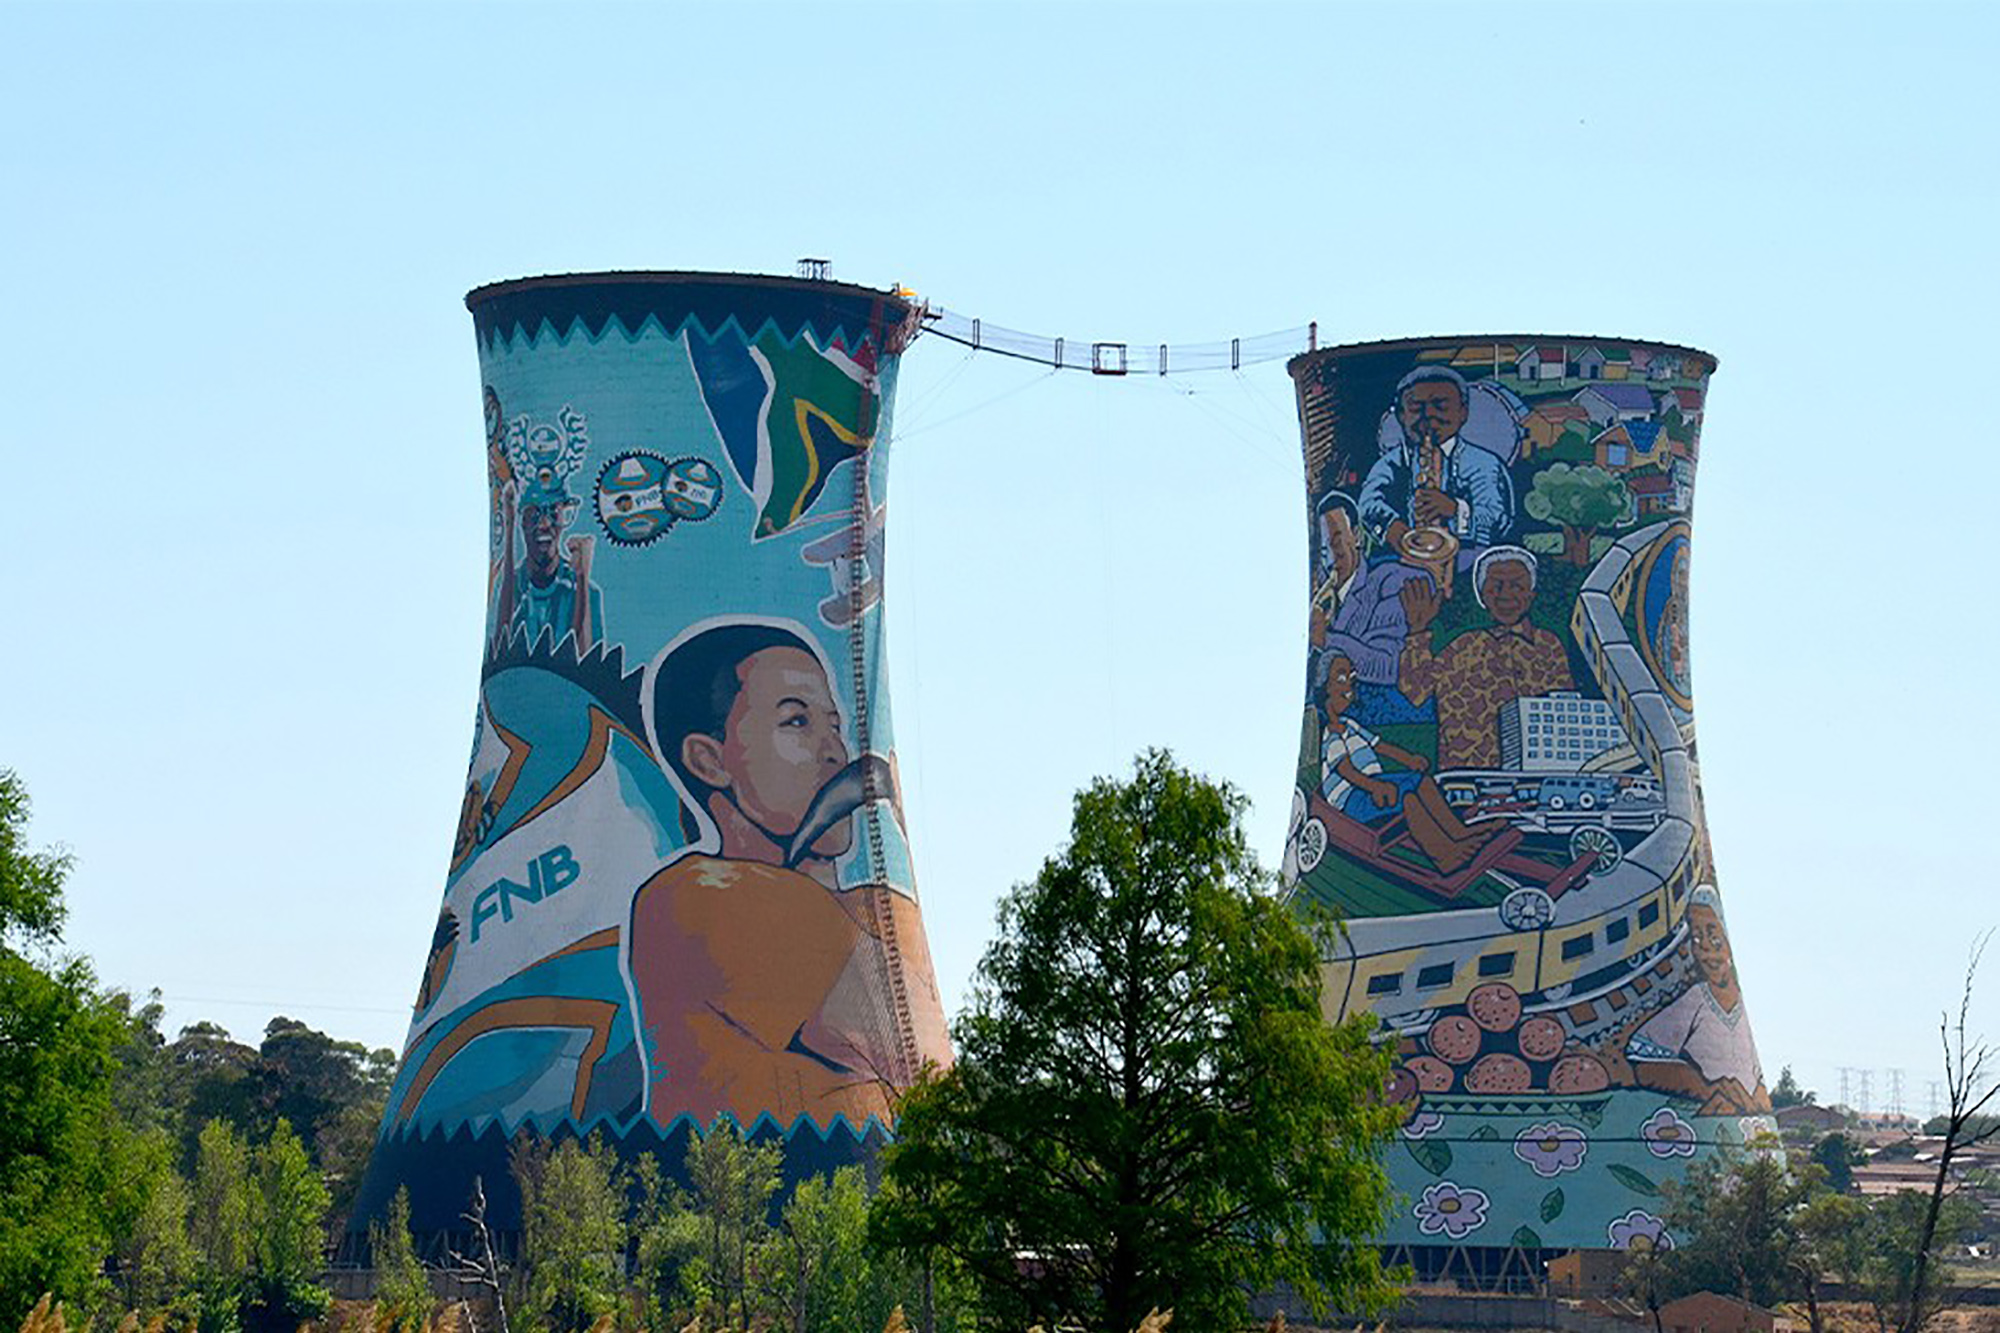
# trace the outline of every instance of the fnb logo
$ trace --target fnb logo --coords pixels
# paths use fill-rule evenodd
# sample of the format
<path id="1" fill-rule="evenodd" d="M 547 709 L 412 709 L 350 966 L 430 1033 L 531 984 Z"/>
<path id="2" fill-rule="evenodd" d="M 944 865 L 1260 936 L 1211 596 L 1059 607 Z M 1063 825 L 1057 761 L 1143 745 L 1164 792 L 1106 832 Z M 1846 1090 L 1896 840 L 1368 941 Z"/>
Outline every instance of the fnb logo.
<path id="1" fill-rule="evenodd" d="M 529 862 L 526 886 L 504 876 L 475 895 L 470 916 L 471 923 L 469 943 L 475 944 L 479 941 L 482 922 L 497 916 L 505 923 L 513 920 L 515 902 L 537 903 L 567 887 L 579 877 L 580 869 L 568 845 L 557 845 Z"/>

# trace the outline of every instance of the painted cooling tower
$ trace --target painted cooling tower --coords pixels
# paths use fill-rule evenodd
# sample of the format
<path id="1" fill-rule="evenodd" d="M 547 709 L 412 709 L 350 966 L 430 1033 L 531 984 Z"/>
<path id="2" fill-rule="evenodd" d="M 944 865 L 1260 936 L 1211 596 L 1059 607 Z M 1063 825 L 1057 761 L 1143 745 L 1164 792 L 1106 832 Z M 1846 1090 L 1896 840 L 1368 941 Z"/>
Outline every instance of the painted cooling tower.
<path id="1" fill-rule="evenodd" d="M 830 282 L 695 274 L 603 274 L 533 279 L 480 288 L 466 298 L 478 333 L 491 501 L 485 650 L 469 770 L 440 910 L 355 1226 L 407 1185 L 418 1231 L 456 1228 L 477 1174 L 503 1231 L 519 1216 L 506 1156 L 510 1136 L 604 1133 L 628 1154 L 653 1150 L 677 1174 L 689 1131 L 727 1119 L 756 1134 L 783 1136 L 791 1175 L 859 1159 L 880 1143 L 893 1092 L 950 1052 L 914 887 L 882 672 L 883 528 L 890 398 L 913 310 L 893 295 Z"/>
<path id="2" fill-rule="evenodd" d="M 1686 349 L 1611 339 L 1500 337 L 1374 343 L 1310 352 L 1289 362 L 1300 405 L 1311 514 L 1310 680 L 1285 868 L 1296 894 L 1344 913 L 1349 935 L 1326 972 L 1329 1017 L 1372 1010 L 1399 1041 L 1392 1093 L 1413 1108 L 1390 1157 L 1402 1201 L 1385 1239 L 1426 1273 L 1451 1264 L 1470 1277 L 1548 1248 L 1623 1248 L 1662 1241 L 1662 1187 L 1711 1146 L 1753 1137 L 1770 1109 L 1716 892 L 1696 767 L 1687 631 L 1689 520 L 1710 356 Z"/>

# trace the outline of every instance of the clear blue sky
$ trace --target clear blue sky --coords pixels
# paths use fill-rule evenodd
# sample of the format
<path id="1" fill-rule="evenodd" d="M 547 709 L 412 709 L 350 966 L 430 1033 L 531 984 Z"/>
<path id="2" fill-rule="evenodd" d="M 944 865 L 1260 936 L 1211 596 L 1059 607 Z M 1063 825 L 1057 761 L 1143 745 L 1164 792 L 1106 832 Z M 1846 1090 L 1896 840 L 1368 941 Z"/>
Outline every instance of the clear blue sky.
<path id="1" fill-rule="evenodd" d="M 1996 923 L 1992 536 L 2000 522 L 1993 245 L 2000 161 L 1994 5 L 773 5 L 0 7 L 0 355 L 9 582 L 0 660 L 0 755 L 36 797 L 35 838 L 75 849 L 70 938 L 116 984 L 164 989 L 173 1025 L 210 1015 L 252 1040 L 274 1011 L 377 1044 L 399 1045 L 433 921 L 461 789 L 477 684 L 486 517 L 476 362 L 463 291 L 511 275 L 618 267 L 787 271 L 800 254 L 1002 325 L 1081 338 L 1199 342 L 1319 321 L 1324 341 L 1433 333 L 1590 332 L 1688 342 L 1717 352 L 1697 509 L 1693 639 L 1707 806 L 1747 997 L 1765 1059 L 1833 1092 L 1836 1066 L 1903 1067 L 1918 1112 L 1970 936 Z M 1304 646 L 1305 523 L 1291 389 L 1280 364 L 1175 381 L 1055 376 L 930 340 L 906 358 L 890 508 L 891 679 L 921 884 L 947 1003 L 955 1006 L 991 928 L 994 900 L 1061 840 L 1073 789 L 1156 743 L 1252 795 L 1256 845 L 1275 863 L 1289 801 Z M 2000 1036 L 2000 957 L 1974 1015 Z"/>

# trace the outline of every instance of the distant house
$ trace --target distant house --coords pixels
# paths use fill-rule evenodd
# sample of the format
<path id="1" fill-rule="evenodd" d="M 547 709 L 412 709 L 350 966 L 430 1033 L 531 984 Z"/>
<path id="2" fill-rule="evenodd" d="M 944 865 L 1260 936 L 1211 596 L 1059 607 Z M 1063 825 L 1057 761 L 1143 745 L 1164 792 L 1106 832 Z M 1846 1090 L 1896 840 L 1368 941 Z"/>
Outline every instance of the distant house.
<path id="1" fill-rule="evenodd" d="M 1848 1116 L 1841 1108 L 1809 1104 L 1778 1108 L 1773 1114 L 1781 1133 L 1793 1130 L 1803 1130 L 1821 1133 L 1831 1132 L 1845 1128 Z M 1676 468 L 1684 466 L 1677 462 Z"/>
<path id="2" fill-rule="evenodd" d="M 1536 381 L 1559 380 L 1567 375 L 1567 358 L 1565 349 L 1559 346 L 1544 345 L 1527 348 L 1516 361 L 1517 374 L 1522 380 Z"/>
<path id="3" fill-rule="evenodd" d="M 1892 1196 L 1905 1190 L 1928 1194 L 1934 1186 L 1937 1173 L 1936 1161 L 1922 1162 L 1911 1159 L 1882 1160 L 1873 1159 L 1852 1169 L 1854 1191 L 1866 1197 Z M 1956 1193 L 1961 1182 L 1954 1176 L 1947 1179 L 1946 1194 Z"/>
<path id="4" fill-rule="evenodd" d="M 1654 395 L 1642 386 L 1630 384 L 1600 384 L 1588 387 L 1576 394 L 1573 401 L 1585 410 L 1594 424 L 1605 426 L 1612 423 L 1648 420 L 1652 417 L 1655 406 Z"/>
<path id="5" fill-rule="evenodd" d="M 1658 1325 L 1668 1333 L 1774 1333 L 1789 1323 L 1771 1311 L 1735 1297 L 1712 1292 L 1697 1292 L 1662 1305 L 1658 1312 Z"/>
<path id="6" fill-rule="evenodd" d="M 1570 1251 L 1551 1260 L 1548 1266 L 1549 1286 L 1554 1294 L 1572 1299 L 1588 1300 L 1613 1296 L 1618 1292 L 1622 1275 L 1631 1262 L 1630 1253 L 1620 1250 L 1591 1250 Z"/>
<path id="7" fill-rule="evenodd" d="M 1653 353 L 1648 366 L 1648 379 L 1655 381 L 1666 381 L 1678 377 L 1680 373 L 1681 360 L 1678 356 L 1666 353 Z"/>
<path id="8" fill-rule="evenodd" d="M 1603 370 L 1603 378 L 1612 381 L 1621 381 L 1633 377 L 1633 352 L 1629 349 L 1618 347 L 1605 352 L 1605 360 Z"/>
<path id="9" fill-rule="evenodd" d="M 1594 347 L 1587 347 L 1573 358 L 1573 363 L 1577 377 L 1586 380 L 1596 380 L 1604 378 L 1606 359 L 1605 353 Z"/>

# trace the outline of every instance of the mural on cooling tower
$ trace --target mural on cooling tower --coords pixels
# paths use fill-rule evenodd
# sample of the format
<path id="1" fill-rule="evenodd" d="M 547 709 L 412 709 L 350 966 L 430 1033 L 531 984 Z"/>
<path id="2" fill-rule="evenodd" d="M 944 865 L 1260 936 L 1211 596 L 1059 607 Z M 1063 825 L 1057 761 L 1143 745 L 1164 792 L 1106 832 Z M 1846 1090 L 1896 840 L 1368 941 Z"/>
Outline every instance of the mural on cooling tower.
<path id="1" fill-rule="evenodd" d="M 654 1143 L 688 1122 L 866 1137 L 889 1115 L 889 1093 L 948 1052 L 902 824 L 888 706 L 880 690 L 882 533 L 888 409 L 908 308 L 881 294 L 821 282 L 613 278 L 508 284 L 475 292 L 491 499 L 486 647 L 469 770 L 442 902 L 383 1129 L 383 1144 L 465 1134 L 648 1129 Z"/>
<path id="2" fill-rule="evenodd" d="M 1295 894 L 1339 909 L 1350 933 L 1326 972 L 1329 1016 L 1372 1009 L 1398 1039 L 1392 1094 L 1412 1108 L 1391 1166 L 1404 1197 L 1390 1241 L 1611 1248 L 1663 1242 L 1660 1188 L 1706 1147 L 1754 1136 L 1770 1109 L 1718 897 L 1701 813 L 1687 639 L 1689 519 L 1710 358 L 1698 352 L 1607 340 L 1505 340 L 1365 345 L 1310 353 L 1292 361 L 1304 429 L 1312 538 L 1309 682 L 1285 871 Z"/>

